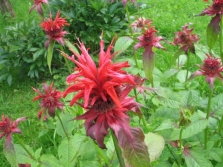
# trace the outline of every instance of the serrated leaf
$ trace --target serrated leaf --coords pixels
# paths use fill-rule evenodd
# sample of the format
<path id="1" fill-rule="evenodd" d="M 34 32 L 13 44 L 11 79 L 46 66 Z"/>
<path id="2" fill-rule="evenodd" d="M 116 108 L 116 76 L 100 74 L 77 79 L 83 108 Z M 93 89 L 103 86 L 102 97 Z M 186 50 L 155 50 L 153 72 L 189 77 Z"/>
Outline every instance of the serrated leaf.
<path id="1" fill-rule="evenodd" d="M 165 142 L 163 137 L 155 133 L 150 132 L 147 134 L 145 134 L 145 142 L 148 148 L 149 156 L 150 156 L 150 160 L 151 162 L 156 160 L 161 154 L 164 148 Z"/>
<path id="2" fill-rule="evenodd" d="M 198 121 L 189 125 L 188 127 L 184 129 L 182 135 L 182 139 L 185 139 L 193 136 L 203 131 L 208 125 L 208 121 L 206 120 L 201 120 L 199 121 Z M 173 130 L 170 136 L 170 140 L 177 140 L 179 139 L 180 129 L 176 129 L 174 130 Z"/>
<path id="3" fill-rule="evenodd" d="M 200 97 L 198 92 L 194 90 L 189 90 L 191 91 L 184 92 L 184 94 L 181 104 L 182 102 L 182 106 L 186 108 L 193 107 L 197 105 Z"/>
<path id="4" fill-rule="evenodd" d="M 42 155 L 40 158 L 41 166 L 39 167 L 64 167 L 60 162 L 60 161 L 56 159 L 57 158 L 50 154 L 44 154 L 46 155 Z"/>
<path id="5" fill-rule="evenodd" d="M 120 130 L 117 138 L 120 146 L 122 148 L 124 157 L 127 161 L 130 166 L 139 167 L 151 167 L 148 149 L 144 141 L 145 136 L 144 135 L 143 131 L 139 128 L 131 128 L 131 132 L 133 139 L 131 140 L 129 140 L 129 136 L 124 132 L 123 132 Z"/>
<path id="6" fill-rule="evenodd" d="M 34 153 L 36 159 L 39 159 L 41 154 L 42 148 L 41 146 L 40 148 L 35 151 L 35 155 Z"/>
<path id="7" fill-rule="evenodd" d="M 222 93 L 218 95 L 213 98 L 212 97 L 211 110 L 214 114 L 221 116 L 223 116 L 223 94 Z"/>
<path id="8" fill-rule="evenodd" d="M 129 47 L 133 42 L 134 41 L 131 37 L 125 36 L 123 37 L 118 38 L 115 44 L 114 48 L 114 52 L 117 52 L 116 56 L 117 56 L 129 48 Z"/>
<path id="9" fill-rule="evenodd" d="M 179 71 L 177 75 L 177 79 L 182 83 L 185 83 L 186 79 L 187 70 L 183 70 Z M 191 72 L 188 72 L 188 76 L 192 75 L 191 74 Z"/>
<path id="10" fill-rule="evenodd" d="M 213 167 L 213 166 L 209 160 L 205 157 L 205 154 L 202 154 L 204 153 L 195 149 L 186 149 L 188 150 L 184 151 L 183 155 L 185 159 L 185 161 L 188 167 Z"/>
<path id="11" fill-rule="evenodd" d="M 69 140 L 66 138 L 62 141 L 58 148 L 58 155 L 60 159 L 60 161 L 63 165 L 65 167 L 73 167 L 75 163 L 76 157 L 82 152 L 79 152 L 81 146 L 86 138 L 86 136 L 79 134 L 76 133 L 75 135 L 69 138 Z"/>
<path id="12" fill-rule="evenodd" d="M 61 122 L 62 120 L 63 125 L 61 125 L 61 123 L 59 119 L 57 121 L 56 126 L 56 130 L 57 134 L 58 134 L 63 137 L 67 136 L 66 135 L 64 131 L 65 128 L 65 130 L 68 135 L 71 134 L 72 130 L 73 132 L 74 126 L 74 121 L 72 119 L 73 117 L 74 116 L 68 113 L 61 113 L 60 116 Z M 64 126 L 64 130 L 63 128 Z"/>

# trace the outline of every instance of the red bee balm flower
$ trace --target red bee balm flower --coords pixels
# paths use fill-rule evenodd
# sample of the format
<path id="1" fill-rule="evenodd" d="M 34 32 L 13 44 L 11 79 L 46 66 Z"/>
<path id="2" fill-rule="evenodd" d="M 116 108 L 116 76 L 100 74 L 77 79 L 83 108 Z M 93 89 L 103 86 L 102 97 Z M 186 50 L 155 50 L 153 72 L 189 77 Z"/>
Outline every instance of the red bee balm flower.
<path id="1" fill-rule="evenodd" d="M 187 24 L 182 27 L 183 30 L 178 32 L 176 32 L 176 37 L 174 38 L 174 42 L 171 44 L 175 45 L 179 45 L 181 50 L 183 50 L 187 55 L 188 51 L 188 50 L 193 53 L 195 53 L 194 43 L 198 41 L 199 39 L 197 35 L 193 34 L 192 35 L 193 28 L 189 29 L 189 24 Z"/>
<path id="2" fill-rule="evenodd" d="M 49 40 L 46 41 L 45 46 L 47 48 L 49 44 L 50 41 L 54 41 L 55 40 L 61 44 L 63 45 L 64 43 L 63 37 L 68 33 L 62 29 L 65 26 L 69 25 L 65 19 L 60 17 L 60 12 L 57 12 L 55 20 L 52 19 L 52 14 L 50 14 L 50 18 L 46 19 L 45 21 L 41 23 L 41 26 L 45 31 L 49 39 Z"/>
<path id="3" fill-rule="evenodd" d="M 46 111 L 48 110 L 48 114 L 52 117 L 56 116 L 55 115 L 55 112 L 57 108 L 61 110 L 63 109 L 64 104 L 58 100 L 62 97 L 62 93 L 57 90 L 55 89 L 57 88 L 53 88 L 53 84 L 52 82 L 50 86 L 45 83 L 43 85 L 43 89 L 44 93 L 41 93 L 39 89 L 32 88 L 37 94 L 38 92 L 38 96 L 34 97 L 33 101 L 36 101 L 37 99 L 41 99 L 40 107 L 44 107 L 43 108 L 38 114 L 39 119 L 40 118 L 42 117 L 42 113 L 44 113 L 45 116 L 47 115 Z M 47 117 L 43 117 L 45 118 Z"/>
<path id="4" fill-rule="evenodd" d="M 113 46 L 111 44 L 108 48 L 106 52 L 104 52 L 104 42 L 102 39 L 100 43 L 99 64 L 98 68 L 93 61 L 83 43 L 81 43 L 79 47 L 82 53 L 80 54 L 74 53 L 78 60 L 74 60 L 74 55 L 72 58 L 63 53 L 62 54 L 74 62 L 77 66 L 76 71 L 78 72 L 72 74 L 67 77 L 67 82 L 71 85 L 64 91 L 64 97 L 69 93 L 77 92 L 73 98 L 70 103 L 71 107 L 78 99 L 84 99 L 84 103 L 79 105 L 83 106 L 87 112 L 82 115 L 75 118 L 77 120 L 84 119 L 86 123 L 84 123 L 86 130 L 87 134 L 97 142 L 100 147 L 105 148 L 104 142 L 104 138 L 108 133 L 108 128 L 111 128 L 115 133 L 117 137 L 120 130 L 122 129 L 129 137 L 131 140 L 131 135 L 129 121 L 129 117 L 125 113 L 131 110 L 140 112 L 138 105 L 132 98 L 128 97 L 128 93 L 134 88 L 129 85 L 135 85 L 134 77 L 126 73 L 122 68 L 130 66 L 127 62 L 121 63 L 112 63 L 112 56 L 110 52 Z"/>
<path id="5" fill-rule="evenodd" d="M 34 0 L 34 4 L 30 9 L 29 13 L 31 13 L 32 12 L 35 7 L 37 11 L 40 15 L 43 15 L 42 4 L 44 3 L 48 5 L 48 0 Z"/>
<path id="6" fill-rule="evenodd" d="M 17 127 L 21 120 L 22 121 L 26 120 L 26 117 L 23 117 L 19 118 L 15 121 L 12 120 L 7 117 L 6 118 L 3 114 L 2 117 L 2 121 L 0 121 L 0 133 L 1 131 L 0 138 L 1 138 L 5 136 L 6 136 L 6 142 L 7 144 L 11 144 L 12 140 L 12 133 L 22 133 L 20 129 L 17 128 L 19 127 Z"/>
<path id="7" fill-rule="evenodd" d="M 134 32 L 137 32 L 143 30 L 146 25 L 149 25 L 147 24 L 152 22 L 150 21 L 152 20 L 146 19 L 143 17 L 139 17 L 141 18 L 136 18 L 136 22 L 135 20 L 131 25 L 131 27 L 132 27 Z"/>
<path id="8" fill-rule="evenodd" d="M 192 74 L 190 78 L 192 78 L 203 75 L 204 76 L 206 76 L 206 80 L 208 84 L 209 84 L 211 89 L 213 89 L 214 82 L 215 78 L 217 78 L 221 80 L 222 82 L 223 80 L 223 76 L 219 73 L 222 72 L 223 72 L 223 66 L 222 66 L 220 61 L 219 60 L 219 59 L 212 57 L 211 56 L 207 54 L 207 58 L 204 60 L 203 65 L 203 66 L 198 65 L 200 69 L 201 70 L 199 70 Z"/>

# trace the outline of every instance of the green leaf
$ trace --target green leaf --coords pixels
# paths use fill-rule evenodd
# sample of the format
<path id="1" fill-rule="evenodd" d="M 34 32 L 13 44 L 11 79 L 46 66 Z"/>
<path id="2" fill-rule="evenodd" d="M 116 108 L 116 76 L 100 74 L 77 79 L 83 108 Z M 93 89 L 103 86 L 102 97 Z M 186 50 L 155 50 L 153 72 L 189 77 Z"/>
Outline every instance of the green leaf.
<path id="1" fill-rule="evenodd" d="M 21 145 L 17 144 L 15 144 L 15 148 L 16 152 L 17 163 L 25 164 L 27 163 L 31 163 L 32 161 L 32 159 L 29 155 L 24 149 Z M 25 145 L 27 149 L 28 149 L 30 153 L 34 155 L 34 153 L 31 147 L 27 145 Z"/>
<path id="2" fill-rule="evenodd" d="M 10 143 L 6 143 L 5 141 L 3 148 L 3 152 L 6 158 L 12 167 L 17 167 L 16 154 L 14 146 L 10 141 Z"/>
<path id="3" fill-rule="evenodd" d="M 67 47 L 73 52 L 79 53 L 76 47 L 70 42 L 66 39 L 65 38 L 64 42 Z"/>
<path id="4" fill-rule="evenodd" d="M 114 52 L 117 52 L 116 56 L 117 56 L 129 48 L 129 47 L 133 42 L 134 41 L 131 37 L 125 36 L 123 37 L 118 38 L 115 44 L 114 48 Z"/>
<path id="5" fill-rule="evenodd" d="M 156 160 L 161 154 L 164 148 L 165 142 L 163 137 L 155 133 L 150 132 L 147 134 L 145 134 L 145 142 L 148 148 L 149 156 L 150 156 L 150 160 L 151 162 Z"/>
<path id="6" fill-rule="evenodd" d="M 151 167 L 148 149 L 144 141 L 145 136 L 144 135 L 143 131 L 139 128 L 131 128 L 131 132 L 133 139 L 131 140 L 129 140 L 129 136 L 124 132 L 120 131 L 117 138 L 118 138 L 119 145 L 120 145 L 123 150 L 123 153 L 124 157 L 127 161 L 130 166 L 139 167 Z"/>
<path id="7" fill-rule="evenodd" d="M 47 61 L 47 62 L 49 69 L 49 70 L 52 75 L 51 69 L 51 65 L 53 54 L 53 52 L 55 41 L 51 41 L 48 47 Z"/>
<path id="8" fill-rule="evenodd" d="M 208 125 L 208 121 L 206 120 L 200 120 L 196 122 L 191 124 L 186 128 L 183 130 L 182 139 L 185 139 L 193 136 L 203 131 Z M 175 129 L 177 130 L 173 130 L 170 136 L 170 140 L 175 140 L 179 139 L 180 129 Z"/>
<path id="9" fill-rule="evenodd" d="M 219 15 L 215 15 L 217 16 L 214 16 L 210 22 L 207 27 L 207 43 L 210 50 L 211 50 L 216 42 L 221 29 L 219 24 L 221 20 L 221 16 Z"/>
<path id="10" fill-rule="evenodd" d="M 60 117 L 62 121 L 63 125 L 62 127 L 60 120 L 58 118 L 56 125 L 56 130 L 57 134 L 58 134 L 63 137 L 67 136 L 66 135 L 64 131 L 65 128 L 65 130 L 68 135 L 71 134 L 72 130 L 73 132 L 74 126 L 74 121 L 71 119 L 73 119 L 73 115 L 72 115 L 68 113 L 62 113 L 61 112 Z M 63 128 L 64 125 L 64 130 Z"/>
<path id="11" fill-rule="evenodd" d="M 185 161 L 188 167 L 213 167 L 213 166 L 210 161 L 206 158 L 204 153 L 196 149 L 186 149 L 188 150 L 184 151 L 183 155 L 185 159 Z"/>
<path id="12" fill-rule="evenodd" d="M 64 167 L 60 162 L 60 161 L 56 159 L 53 155 L 49 154 L 44 154 L 46 155 L 43 155 L 40 157 L 41 165 L 40 167 Z"/>
<path id="13" fill-rule="evenodd" d="M 79 154 L 82 154 L 79 151 L 81 146 L 86 138 L 86 136 L 76 133 L 75 136 L 70 137 L 69 140 L 66 138 L 62 141 L 58 148 L 58 153 L 60 160 L 64 166 L 68 167 L 72 167 L 75 166 L 75 162 L 76 158 Z"/>
<path id="14" fill-rule="evenodd" d="M 8 75 L 7 80 L 7 82 L 10 86 L 12 82 L 12 75 L 10 75 L 12 74 Z"/>

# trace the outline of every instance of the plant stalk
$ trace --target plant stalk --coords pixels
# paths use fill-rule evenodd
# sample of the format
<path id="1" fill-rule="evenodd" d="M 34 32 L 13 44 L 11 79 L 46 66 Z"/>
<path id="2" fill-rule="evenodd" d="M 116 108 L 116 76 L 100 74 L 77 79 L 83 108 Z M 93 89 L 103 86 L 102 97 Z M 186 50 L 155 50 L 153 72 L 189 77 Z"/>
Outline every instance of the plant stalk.
<path id="1" fill-rule="evenodd" d="M 125 164 L 124 159 L 123 159 L 121 150 L 119 146 L 118 147 L 118 142 L 116 137 L 113 131 L 111 131 L 113 141 L 116 153 L 120 164 L 120 167 L 126 167 Z"/>
<path id="2" fill-rule="evenodd" d="M 222 115 L 219 125 L 218 129 L 218 133 L 221 137 L 221 133 L 223 126 L 223 117 Z M 221 141 L 222 140 L 218 140 L 218 143 L 217 141 L 216 147 L 219 147 L 219 145 Z"/>
<path id="3" fill-rule="evenodd" d="M 210 91 L 208 100 L 207 113 L 206 118 L 208 121 L 209 118 L 211 106 L 211 102 L 213 91 L 211 88 Z M 204 148 L 207 149 L 207 145 L 208 131 L 208 125 L 205 130 L 204 139 Z"/>
<path id="4" fill-rule="evenodd" d="M 179 160 L 178 163 L 179 161 L 179 166 L 181 166 L 182 160 L 183 148 L 182 141 L 183 127 L 181 127 L 180 131 L 179 142 L 180 146 L 179 144 L 180 150 Z"/>

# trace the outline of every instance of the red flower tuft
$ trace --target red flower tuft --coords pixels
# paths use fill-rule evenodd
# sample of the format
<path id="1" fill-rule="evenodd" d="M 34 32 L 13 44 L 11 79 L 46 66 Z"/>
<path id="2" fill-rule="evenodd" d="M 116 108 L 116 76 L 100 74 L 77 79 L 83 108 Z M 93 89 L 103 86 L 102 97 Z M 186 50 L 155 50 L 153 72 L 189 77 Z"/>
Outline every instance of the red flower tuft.
<path id="1" fill-rule="evenodd" d="M 133 98 L 128 97 L 128 93 L 133 89 L 130 85 L 135 85 L 134 78 L 130 75 L 125 72 L 122 68 L 129 67 L 128 62 L 120 63 L 112 63 L 112 56 L 110 52 L 113 46 L 111 44 L 108 48 L 106 52 L 104 52 L 104 42 L 102 39 L 100 43 L 99 63 L 98 68 L 93 61 L 83 43 L 81 43 L 79 47 L 82 53 L 80 54 L 74 53 L 78 60 L 75 60 L 74 57 L 71 58 L 67 56 L 70 59 L 77 64 L 76 73 L 71 74 L 67 78 L 67 82 L 71 85 L 64 91 L 64 96 L 70 93 L 76 92 L 76 94 L 73 98 L 70 103 L 71 107 L 78 99 L 83 99 L 84 103 L 79 105 L 83 106 L 87 112 L 82 115 L 75 118 L 76 120 L 83 119 L 85 120 L 85 126 L 87 134 L 92 138 L 95 139 L 100 147 L 105 148 L 104 142 L 104 138 L 108 133 L 108 128 L 110 128 L 114 131 L 117 137 L 120 129 L 123 129 L 126 134 L 131 138 L 131 135 L 129 121 L 129 117 L 125 113 L 130 110 L 137 111 L 139 112 L 139 108 L 137 103 L 135 102 Z"/>
<path id="2" fill-rule="evenodd" d="M 42 17 L 43 15 L 42 4 L 44 3 L 48 5 L 48 0 L 34 0 L 34 4 L 33 5 L 30 9 L 29 13 L 31 13 L 34 9 L 35 7 L 37 11 Z"/>
<path id="3" fill-rule="evenodd" d="M 218 58 L 211 57 L 209 54 L 207 54 L 207 58 L 204 60 L 203 65 L 203 66 L 198 65 L 200 69 L 201 70 L 199 70 L 192 74 L 190 78 L 193 78 L 197 76 L 202 76 L 200 75 L 206 76 L 206 80 L 208 84 L 209 84 L 211 89 L 213 89 L 214 82 L 215 78 L 217 78 L 223 81 L 223 77 L 220 72 L 223 72 L 223 65 L 222 67 L 221 63 Z"/>
<path id="4" fill-rule="evenodd" d="M 140 31 L 144 29 L 146 25 L 151 24 L 151 20 L 147 19 L 143 18 L 145 17 L 139 17 L 141 18 L 136 18 L 136 21 L 131 24 L 131 28 L 132 27 L 134 32 L 136 32 Z"/>
<path id="5" fill-rule="evenodd" d="M 154 47 L 164 49 L 164 47 L 160 44 L 160 40 L 164 39 L 163 38 L 159 36 L 160 37 L 156 37 L 155 33 L 158 31 L 156 31 L 154 26 L 151 26 L 151 23 L 153 22 L 149 22 L 148 25 L 148 29 L 145 30 L 143 34 L 144 35 L 139 36 L 138 39 L 141 42 L 137 43 L 134 47 L 134 51 L 135 50 L 141 47 L 144 47 L 146 51 L 152 52 L 152 47 Z"/>
<path id="6" fill-rule="evenodd" d="M 19 118 L 15 121 L 12 120 L 7 117 L 6 118 L 3 114 L 2 116 L 2 121 L 0 121 L 0 133 L 1 131 L 0 138 L 1 138 L 5 136 L 6 136 L 6 143 L 9 144 L 12 142 L 12 133 L 22 133 L 20 129 L 17 128 L 19 127 L 17 127 L 21 120 L 22 121 L 26 120 L 26 117 L 23 117 Z"/>
<path id="7" fill-rule="evenodd" d="M 63 103 L 59 101 L 62 96 L 62 93 L 57 90 L 55 89 L 57 88 L 53 88 L 53 84 L 52 82 L 50 86 L 45 83 L 43 85 L 43 89 L 44 93 L 41 93 L 39 89 L 31 88 L 39 95 L 35 97 L 34 97 L 33 101 L 36 101 L 37 99 L 41 99 L 40 107 L 44 107 L 43 108 L 38 114 L 38 117 L 41 118 L 43 113 L 44 114 L 44 118 L 45 120 L 47 115 L 46 111 L 48 110 L 48 114 L 52 117 L 56 116 L 55 115 L 55 112 L 57 108 L 61 110 L 62 110 L 64 105 Z"/>
<path id="8" fill-rule="evenodd" d="M 223 11 L 223 0 L 213 0 L 213 2 L 211 6 L 209 6 L 205 9 L 204 9 L 200 15 L 202 16 L 205 15 L 213 16 L 214 15 L 222 15 Z"/>
<path id="9" fill-rule="evenodd" d="M 171 44 L 175 45 L 179 45 L 181 50 L 183 50 L 187 55 L 188 51 L 188 50 L 193 53 L 195 53 L 194 43 L 198 41 L 199 39 L 197 35 L 193 34 L 192 35 L 193 28 L 189 29 L 189 24 L 187 24 L 182 27 L 182 31 L 176 32 L 176 37 L 174 38 L 174 42 Z"/>
<path id="10" fill-rule="evenodd" d="M 41 23 L 41 27 L 43 28 L 47 35 L 49 39 L 46 41 L 45 46 L 46 47 L 48 47 L 50 41 L 54 41 L 55 40 L 61 44 L 63 45 L 64 44 L 64 40 L 63 39 L 64 35 L 68 34 L 67 33 L 66 31 L 63 31 L 63 27 L 69 25 L 65 19 L 60 17 L 60 12 L 57 12 L 55 19 L 54 21 L 52 18 L 52 14 L 50 14 L 50 18 L 48 18 L 43 22 Z"/>

